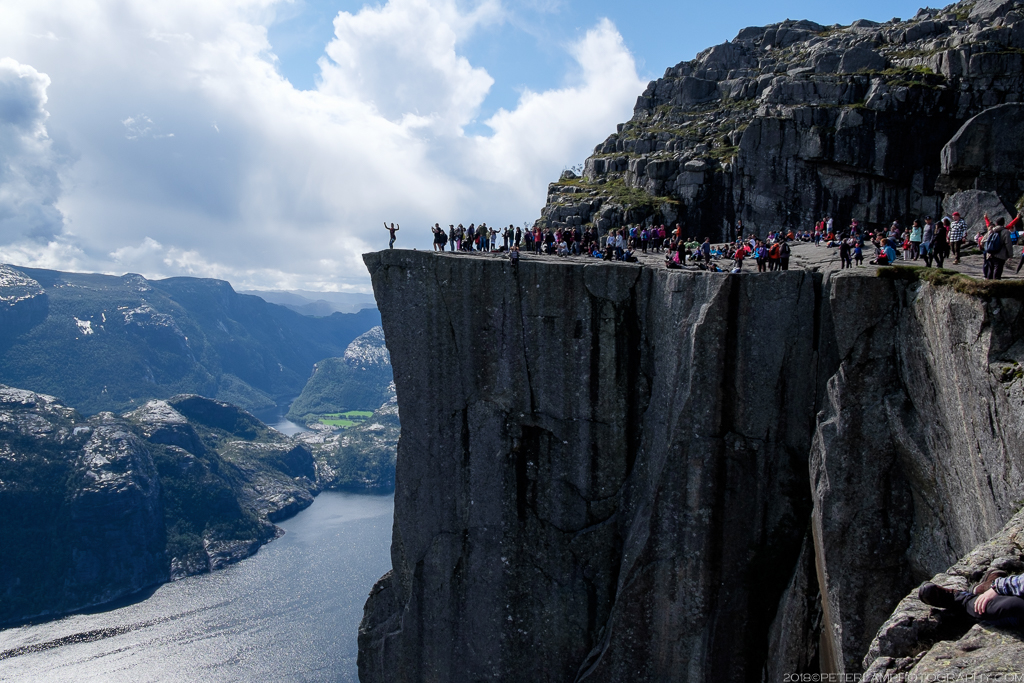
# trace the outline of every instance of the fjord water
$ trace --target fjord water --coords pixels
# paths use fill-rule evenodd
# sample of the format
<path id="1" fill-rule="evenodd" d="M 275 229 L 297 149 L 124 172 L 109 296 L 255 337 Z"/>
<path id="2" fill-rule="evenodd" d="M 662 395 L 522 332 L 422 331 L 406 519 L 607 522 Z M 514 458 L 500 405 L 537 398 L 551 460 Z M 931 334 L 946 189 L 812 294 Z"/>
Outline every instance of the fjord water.
<path id="1" fill-rule="evenodd" d="M 294 397 L 292 397 L 285 402 L 272 408 L 252 411 L 252 414 L 267 425 L 288 436 L 291 436 L 297 433 L 310 431 L 306 427 L 297 424 L 287 419 L 286 416 Z"/>
<path id="2" fill-rule="evenodd" d="M 222 571 L 165 584 L 143 600 L 110 610 L 69 616 L 59 620 L 0 631 L 0 681 L 74 681 L 78 683 L 107 681 L 356 681 L 357 630 L 365 600 L 374 582 L 390 568 L 390 543 L 394 497 L 323 492 L 310 508 L 279 524 L 287 534 L 260 549 L 256 555 Z"/>

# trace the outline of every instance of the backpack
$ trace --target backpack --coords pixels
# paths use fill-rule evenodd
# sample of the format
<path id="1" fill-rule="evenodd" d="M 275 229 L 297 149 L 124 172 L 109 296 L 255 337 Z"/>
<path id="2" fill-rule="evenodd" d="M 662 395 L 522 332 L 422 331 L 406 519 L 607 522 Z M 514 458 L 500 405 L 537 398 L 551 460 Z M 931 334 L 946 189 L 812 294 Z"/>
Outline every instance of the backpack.
<path id="1" fill-rule="evenodd" d="M 1002 248 L 1002 239 L 999 231 L 994 231 L 984 239 L 983 246 L 983 252 L 990 255 L 1000 252 Z"/>

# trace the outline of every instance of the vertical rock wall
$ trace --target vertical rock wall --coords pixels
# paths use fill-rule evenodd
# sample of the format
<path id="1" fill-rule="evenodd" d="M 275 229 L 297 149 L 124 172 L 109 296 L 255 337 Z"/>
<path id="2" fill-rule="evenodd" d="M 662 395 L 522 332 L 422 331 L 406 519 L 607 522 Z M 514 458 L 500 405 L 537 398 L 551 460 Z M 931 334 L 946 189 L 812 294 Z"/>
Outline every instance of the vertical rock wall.
<path id="1" fill-rule="evenodd" d="M 759 679 L 800 670 L 856 671 L 872 637 L 911 584 L 940 570 L 1000 527 L 1021 493 L 1017 421 L 1010 413 L 1022 382 L 1000 382 L 1018 350 L 1021 305 L 1016 300 L 984 300 L 932 285 L 883 278 L 794 272 L 736 276 L 654 270 L 633 265 L 525 260 L 516 273 L 506 261 L 391 250 L 365 256 L 379 303 L 403 413 L 396 487 L 393 568 L 371 592 L 360 633 L 359 673 L 363 682 L 505 680 L 569 681 Z"/>
<path id="2" fill-rule="evenodd" d="M 1013 379 L 1014 365 L 1022 360 L 1022 307 L 1019 299 L 986 299 L 957 293 L 950 287 L 859 277 L 837 277 L 831 282 L 827 312 L 835 332 L 838 367 L 828 378 L 810 461 L 815 503 L 814 526 L 825 613 L 831 669 L 858 672 L 868 644 L 899 600 L 916 584 L 948 567 L 971 548 L 992 536 L 1013 513 L 1024 488 L 1024 454 L 1021 381 Z"/>

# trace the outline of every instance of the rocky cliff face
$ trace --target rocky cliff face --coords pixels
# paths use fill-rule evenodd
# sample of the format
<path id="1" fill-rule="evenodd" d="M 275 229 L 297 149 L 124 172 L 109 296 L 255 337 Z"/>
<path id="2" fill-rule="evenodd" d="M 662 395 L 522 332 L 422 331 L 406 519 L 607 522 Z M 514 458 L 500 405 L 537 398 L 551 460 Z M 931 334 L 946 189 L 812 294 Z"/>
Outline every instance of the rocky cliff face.
<path id="1" fill-rule="evenodd" d="M 366 255 L 383 320 L 403 414 L 396 487 L 393 569 L 373 588 L 360 632 L 360 673 L 362 681 L 475 680 L 753 680 L 802 671 L 859 672 L 873 636 L 906 592 L 997 532 L 1024 495 L 1020 441 L 1022 305 L 1016 289 L 961 293 L 947 283 L 919 281 L 916 273 L 880 277 L 793 272 L 734 276 L 659 270 L 630 265 L 524 261 L 517 272 L 498 260 L 394 251 Z M 481 297 L 459 296 L 470 285 Z"/>
<path id="2" fill-rule="evenodd" d="M 281 436 L 236 407 L 196 396 L 180 396 L 166 401 L 154 401 L 121 417 L 105 412 L 86 420 L 48 395 L 0 386 L 0 540 L 0 625 L 36 616 L 51 616 L 107 602 L 170 579 L 217 569 L 255 553 L 259 546 L 281 533 L 272 523 L 311 504 L 316 489 L 313 459 L 309 449 Z"/>
<path id="3" fill-rule="evenodd" d="M 748 231 L 762 234 L 781 227 L 806 229 L 827 213 L 845 227 L 853 217 L 872 227 L 941 212 L 943 202 L 962 189 L 997 193 L 997 204 L 1012 208 L 1024 192 L 1018 162 L 1005 163 L 1000 148 L 1009 145 L 1005 159 L 1011 160 L 1023 133 L 1015 114 L 999 113 L 995 145 L 969 145 L 986 132 L 958 136 L 983 158 L 943 150 L 969 119 L 997 105 L 1024 102 L 1024 4 L 1011 0 L 954 3 L 942 10 L 921 10 L 913 19 L 879 23 L 863 20 L 846 27 L 793 21 L 742 30 L 733 41 L 710 48 L 692 60 L 670 68 L 638 98 L 632 119 L 594 149 L 581 178 L 570 172 L 551 185 L 540 223 L 547 226 L 595 224 L 602 229 L 637 221 L 679 222 L 692 234 L 726 240 L 740 218 Z"/>

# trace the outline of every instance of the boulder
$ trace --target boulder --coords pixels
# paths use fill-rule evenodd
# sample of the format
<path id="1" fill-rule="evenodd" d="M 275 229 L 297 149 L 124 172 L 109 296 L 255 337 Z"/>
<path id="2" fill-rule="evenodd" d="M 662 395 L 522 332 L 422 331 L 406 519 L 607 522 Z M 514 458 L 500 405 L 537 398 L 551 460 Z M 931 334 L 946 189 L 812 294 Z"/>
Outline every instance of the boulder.
<path id="1" fill-rule="evenodd" d="M 1015 175 L 1021 172 L 1024 155 L 1024 104 L 1010 103 L 993 107 L 968 120 L 945 146 L 941 152 L 942 174 L 956 178 L 969 178 L 981 175 Z"/>
<path id="2" fill-rule="evenodd" d="M 976 190 L 966 190 L 949 195 L 943 202 L 943 214 L 950 217 L 954 211 L 958 211 L 970 229 L 984 229 L 983 217 L 986 213 L 993 221 L 1001 217 L 1008 222 L 1017 211 L 1008 208 L 995 192 L 991 192 Z"/>
<path id="3" fill-rule="evenodd" d="M 1021 670 L 1024 665 L 1024 644 L 1018 632 L 1006 632 L 986 624 L 975 624 L 961 610 L 934 608 L 919 601 L 916 587 L 900 603 L 875 636 L 864 659 L 865 680 L 881 680 L 885 677 L 903 676 L 905 680 L 999 680 L 1001 672 Z M 989 568 L 998 568 L 1013 574 L 1024 570 L 1024 510 L 1013 516 L 996 534 L 970 551 L 952 566 L 927 580 L 955 590 L 969 590 Z"/>
<path id="4" fill-rule="evenodd" d="M 987 21 L 1003 16 L 1018 5 L 1017 0 L 980 0 L 973 7 L 969 15 L 969 21 L 976 23 Z"/>
<path id="5" fill-rule="evenodd" d="M 885 57 L 874 50 L 866 47 L 854 47 L 844 52 L 838 68 L 839 73 L 850 74 L 862 72 L 875 72 L 885 70 L 887 63 Z"/>

